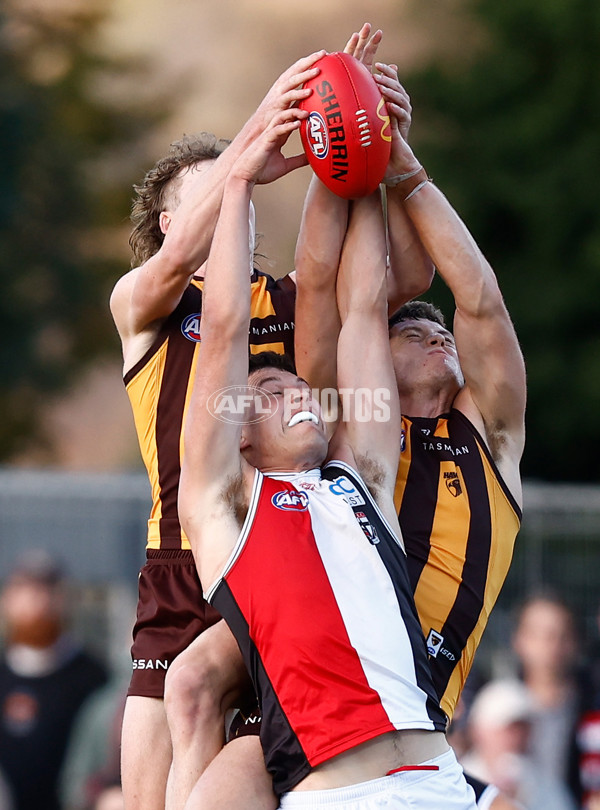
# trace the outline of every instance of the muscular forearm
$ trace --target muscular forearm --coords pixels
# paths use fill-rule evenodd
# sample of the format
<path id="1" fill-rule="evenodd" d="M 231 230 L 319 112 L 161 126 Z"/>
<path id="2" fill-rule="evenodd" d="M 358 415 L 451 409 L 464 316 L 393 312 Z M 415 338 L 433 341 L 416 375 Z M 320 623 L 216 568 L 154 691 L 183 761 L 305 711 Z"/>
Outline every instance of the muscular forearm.
<path id="1" fill-rule="evenodd" d="M 295 262 L 297 291 L 295 325 L 295 348 L 297 372 L 315 388 L 336 387 L 336 346 L 340 325 L 336 299 L 336 281 L 341 249 L 346 231 L 348 216 L 348 203 L 327 190 L 318 179 L 312 179 L 305 203 L 302 222 L 297 244 Z"/>
<path id="2" fill-rule="evenodd" d="M 198 177 L 193 189 L 182 200 L 172 218 L 161 249 L 165 266 L 170 267 L 172 272 L 188 279 L 204 264 L 208 256 L 221 205 L 224 184 L 235 161 L 243 150 L 243 145 L 233 142 L 213 164 L 199 170 Z"/>
<path id="3" fill-rule="evenodd" d="M 241 334 L 246 342 L 250 315 L 250 290 L 249 269 L 250 265 L 248 213 L 253 184 L 231 172 L 225 183 L 220 215 L 215 231 L 211 250 L 207 265 L 203 297 L 202 330 L 216 330 L 221 336 Z"/>
<path id="4" fill-rule="evenodd" d="M 387 221 L 389 260 L 387 279 L 389 312 L 391 314 L 408 301 L 422 294 L 428 290 L 434 277 L 435 267 L 404 207 L 404 201 L 402 192 L 390 187 L 386 190 L 387 208 Z"/>
<path id="5" fill-rule="evenodd" d="M 427 252 L 431 257 L 438 271 L 452 292 L 457 308 L 474 316 L 483 315 L 489 307 L 495 307 L 502 298 L 493 271 L 467 228 L 441 191 L 428 181 L 424 186 L 405 201 L 404 206 Z"/>
<path id="6" fill-rule="evenodd" d="M 344 245 L 338 283 L 338 298 L 342 324 L 338 345 L 338 388 L 349 390 L 357 398 L 360 391 L 370 393 L 373 410 L 367 422 L 359 416 L 359 401 L 354 402 L 341 428 L 342 435 L 346 435 L 356 459 L 363 457 L 374 458 L 387 483 L 395 478 L 398 463 L 399 447 L 395 440 L 400 436 L 400 420 L 398 399 L 390 352 L 387 324 L 387 301 L 385 277 L 386 246 L 383 219 L 379 199 L 375 196 L 354 202 L 348 232 Z M 383 410 L 379 417 L 374 411 L 380 407 L 374 400 L 381 395 Z"/>

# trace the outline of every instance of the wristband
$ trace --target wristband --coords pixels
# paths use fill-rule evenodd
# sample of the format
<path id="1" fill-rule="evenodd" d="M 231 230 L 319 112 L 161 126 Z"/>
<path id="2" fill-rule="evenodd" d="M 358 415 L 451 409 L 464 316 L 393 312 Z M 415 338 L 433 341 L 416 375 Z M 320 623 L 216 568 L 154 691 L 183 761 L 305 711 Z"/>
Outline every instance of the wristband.
<path id="1" fill-rule="evenodd" d="M 418 168 L 410 172 L 384 179 L 384 184 L 389 187 L 396 187 L 400 184 L 403 184 L 403 190 L 408 194 L 412 192 L 420 183 L 429 179 L 426 171 L 421 165 Z"/>
<path id="2" fill-rule="evenodd" d="M 415 195 L 419 191 L 430 182 L 431 182 L 431 178 L 427 178 L 421 182 L 414 188 L 410 192 L 404 199 L 404 203 L 405 202 Z"/>

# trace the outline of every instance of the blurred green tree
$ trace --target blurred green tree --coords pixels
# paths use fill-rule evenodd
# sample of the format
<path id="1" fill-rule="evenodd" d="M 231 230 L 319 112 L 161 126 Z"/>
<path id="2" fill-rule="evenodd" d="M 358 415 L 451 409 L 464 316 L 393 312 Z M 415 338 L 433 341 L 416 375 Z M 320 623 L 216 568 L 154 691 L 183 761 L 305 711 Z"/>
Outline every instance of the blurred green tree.
<path id="1" fill-rule="evenodd" d="M 126 239 L 118 239 L 115 232 L 127 218 L 131 187 L 145 161 L 144 136 L 161 117 L 165 102 L 129 97 L 126 104 L 105 91 L 110 83 L 143 79 L 146 68 L 142 62 L 103 56 L 97 46 L 97 32 L 104 15 L 88 6 L 66 13 L 19 10 L 19 4 L 4 4 L 0 15 L 0 224 L 0 459 L 8 459 L 32 441 L 44 442 L 40 418 L 48 395 L 64 389 L 85 364 L 107 351 L 118 354 L 118 345 L 107 307 L 110 284 L 122 271 L 126 256 Z"/>
<path id="2" fill-rule="evenodd" d="M 600 468 L 600 209 L 596 182 L 600 174 L 600 113 L 598 44 L 600 40 L 600 4 L 595 0 L 467 0 L 466 9 L 481 28 L 473 43 L 462 43 L 454 61 L 438 60 L 403 78 L 413 99 L 415 123 L 412 140 L 423 163 L 458 210 L 495 269 L 520 338 L 528 367 L 528 437 L 523 463 L 523 476 L 548 480 L 597 481 Z M 437 279 L 431 295 L 451 314 L 452 302 L 441 282 Z"/>

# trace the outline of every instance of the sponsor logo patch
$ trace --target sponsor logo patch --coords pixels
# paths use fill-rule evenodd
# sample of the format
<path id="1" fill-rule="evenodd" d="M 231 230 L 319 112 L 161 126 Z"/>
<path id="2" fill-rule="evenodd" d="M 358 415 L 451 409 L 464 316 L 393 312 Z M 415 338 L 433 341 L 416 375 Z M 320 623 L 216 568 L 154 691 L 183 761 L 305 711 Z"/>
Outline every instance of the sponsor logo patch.
<path id="1" fill-rule="evenodd" d="M 200 342 L 201 338 L 200 333 L 201 313 L 194 313 L 187 316 L 182 322 L 181 327 L 182 334 L 189 340 L 193 342 Z"/>
<path id="2" fill-rule="evenodd" d="M 355 511 L 355 515 L 365 535 L 371 544 L 375 545 L 379 543 L 380 539 L 374 526 L 370 523 L 366 514 L 361 511 Z"/>
<path id="3" fill-rule="evenodd" d="M 271 502 L 277 508 L 284 511 L 305 511 L 308 507 L 309 500 L 305 492 L 293 490 L 286 490 L 275 493 L 272 497 Z"/>
<path id="4" fill-rule="evenodd" d="M 350 506 L 361 506 L 365 504 L 365 501 L 361 494 L 351 481 L 350 479 L 345 476 L 338 476 L 329 486 L 330 491 L 337 496 L 341 496 Z"/>
<path id="5" fill-rule="evenodd" d="M 168 669 L 169 663 L 167 660 L 153 659 L 133 659 L 133 669 L 138 669 L 155 670 L 159 669 L 166 670 Z"/>
<path id="6" fill-rule="evenodd" d="M 444 639 L 441 635 L 432 629 L 431 629 L 428 636 L 426 641 L 428 653 L 433 657 L 437 657 Z"/>
<path id="7" fill-rule="evenodd" d="M 455 497 L 457 497 L 462 494 L 462 488 L 458 474 L 454 472 L 444 472 L 444 476 L 445 484 L 450 493 Z"/>

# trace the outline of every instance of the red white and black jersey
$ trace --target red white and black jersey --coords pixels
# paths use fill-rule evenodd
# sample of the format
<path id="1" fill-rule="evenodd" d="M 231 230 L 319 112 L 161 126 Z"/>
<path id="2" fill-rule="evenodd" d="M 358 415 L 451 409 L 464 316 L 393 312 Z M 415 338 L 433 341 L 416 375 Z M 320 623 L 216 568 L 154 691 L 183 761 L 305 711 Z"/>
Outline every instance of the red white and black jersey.
<path id="1" fill-rule="evenodd" d="M 403 549 L 355 470 L 340 462 L 329 463 L 324 469 L 293 475 L 266 477 L 257 470 L 249 512 L 235 547 L 219 579 L 205 596 L 227 621 L 238 642 L 258 695 L 262 711 L 261 741 L 277 794 L 290 790 L 317 765 L 372 738 L 397 729 L 445 730 L 445 718 L 437 699 L 428 666 L 426 648 L 413 601 Z"/>

